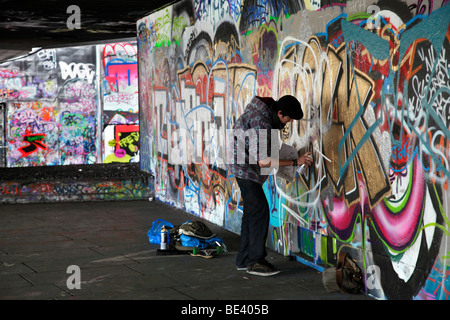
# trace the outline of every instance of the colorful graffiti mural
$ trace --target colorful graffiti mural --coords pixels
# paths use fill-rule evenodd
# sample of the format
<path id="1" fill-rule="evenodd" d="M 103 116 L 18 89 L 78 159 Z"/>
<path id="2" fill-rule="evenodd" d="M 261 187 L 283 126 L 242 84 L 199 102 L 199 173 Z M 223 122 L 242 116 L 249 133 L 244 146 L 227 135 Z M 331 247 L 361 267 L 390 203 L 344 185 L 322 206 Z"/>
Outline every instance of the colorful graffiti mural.
<path id="1" fill-rule="evenodd" d="M 2 128 L 6 150 L 6 160 L 1 162 L 2 166 L 13 167 L 62 165 L 125 162 L 139 162 L 139 119 L 136 41 L 119 43 L 40 50 L 31 55 L 0 63 L 0 101 L 4 107 L 5 124 Z M 129 134 L 134 140 L 130 142 Z"/>
<path id="2" fill-rule="evenodd" d="M 92 181 L 92 179 L 75 181 L 66 181 L 62 180 L 56 181 L 22 181 L 0 182 L 0 203 L 27 203 L 50 202 L 96 201 L 107 200 L 107 201 L 124 200 L 148 199 L 153 193 L 151 180 L 143 178 L 138 179 L 114 179 L 107 181 Z"/>
<path id="3" fill-rule="evenodd" d="M 103 120 L 103 132 L 102 136 L 103 146 L 103 163 L 122 162 L 139 162 L 139 120 L 138 89 L 137 62 L 137 49 L 135 43 L 120 43 L 108 44 L 101 47 L 102 69 L 102 86 Z"/>
<path id="4" fill-rule="evenodd" d="M 313 151 L 315 164 L 311 170 L 289 182 L 273 175 L 264 186 L 271 208 L 271 222 L 268 245 L 283 254 L 303 254 L 317 265 L 333 265 L 340 250 L 349 250 L 366 273 L 366 293 L 381 299 L 448 299 L 450 284 L 449 178 L 450 100 L 450 1 L 296 1 L 181 1 L 137 21 L 138 41 L 141 169 L 154 174 L 156 198 L 239 233 L 242 204 L 237 183 L 225 170 L 227 133 L 250 99 L 255 95 L 278 97 L 292 93 L 301 101 L 305 119 L 295 121 L 279 135 L 282 141 L 299 149 Z"/>

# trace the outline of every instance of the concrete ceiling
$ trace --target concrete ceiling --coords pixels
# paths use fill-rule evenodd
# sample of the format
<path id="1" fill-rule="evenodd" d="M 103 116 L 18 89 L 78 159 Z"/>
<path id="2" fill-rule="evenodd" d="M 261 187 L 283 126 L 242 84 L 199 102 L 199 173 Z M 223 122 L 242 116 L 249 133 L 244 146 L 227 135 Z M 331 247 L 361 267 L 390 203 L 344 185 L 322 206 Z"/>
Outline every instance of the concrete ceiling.
<path id="1" fill-rule="evenodd" d="M 141 18 L 158 9 L 178 1 L 164 0 L 33 0 L 0 0 L 0 62 L 17 56 L 28 54 L 34 47 L 47 48 L 55 48 L 63 46 L 83 44 L 131 38 L 136 38 L 136 22 Z M 80 28 L 69 28 L 68 23 L 76 21 L 69 18 L 77 11 L 67 10 L 71 4 L 79 7 Z"/>

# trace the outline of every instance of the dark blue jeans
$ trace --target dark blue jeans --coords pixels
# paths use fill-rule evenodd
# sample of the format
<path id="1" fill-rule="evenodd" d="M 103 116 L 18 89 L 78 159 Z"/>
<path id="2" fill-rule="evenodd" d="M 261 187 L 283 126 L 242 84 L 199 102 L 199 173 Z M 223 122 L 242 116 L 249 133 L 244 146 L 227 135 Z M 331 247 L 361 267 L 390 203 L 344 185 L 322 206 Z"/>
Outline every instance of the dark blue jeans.
<path id="1" fill-rule="evenodd" d="M 243 197 L 243 214 L 241 226 L 240 243 L 239 249 L 236 260 L 236 267 L 242 267 L 249 266 L 255 263 L 264 261 L 267 254 L 266 249 L 266 240 L 268 232 L 270 215 L 269 206 L 261 184 L 254 182 L 237 178 L 237 182 L 240 188 L 242 199 Z"/>

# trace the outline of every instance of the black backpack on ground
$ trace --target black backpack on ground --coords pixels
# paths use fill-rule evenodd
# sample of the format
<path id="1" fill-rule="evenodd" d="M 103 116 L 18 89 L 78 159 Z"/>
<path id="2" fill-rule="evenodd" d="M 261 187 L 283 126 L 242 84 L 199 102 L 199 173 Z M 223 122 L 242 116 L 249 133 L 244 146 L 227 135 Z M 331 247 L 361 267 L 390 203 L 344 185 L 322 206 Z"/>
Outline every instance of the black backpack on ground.
<path id="1" fill-rule="evenodd" d="M 323 273 L 323 283 L 327 292 L 340 291 L 347 294 L 356 294 L 360 293 L 363 286 L 362 274 L 361 270 L 356 263 L 350 256 L 347 252 L 341 252 L 336 267 L 325 269 Z"/>

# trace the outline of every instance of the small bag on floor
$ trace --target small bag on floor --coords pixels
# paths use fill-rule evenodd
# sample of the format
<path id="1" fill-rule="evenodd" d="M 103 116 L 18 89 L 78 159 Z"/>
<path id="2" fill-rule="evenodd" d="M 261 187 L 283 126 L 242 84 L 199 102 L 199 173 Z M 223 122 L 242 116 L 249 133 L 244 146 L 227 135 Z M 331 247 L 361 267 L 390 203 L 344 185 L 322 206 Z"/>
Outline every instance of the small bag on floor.
<path id="1" fill-rule="evenodd" d="M 338 262 L 336 267 L 327 269 L 323 271 L 322 278 L 323 284 L 327 292 L 341 291 L 348 294 L 355 294 L 360 293 L 363 286 L 361 270 L 356 263 L 350 256 L 347 252 L 341 252 L 339 256 Z"/>

